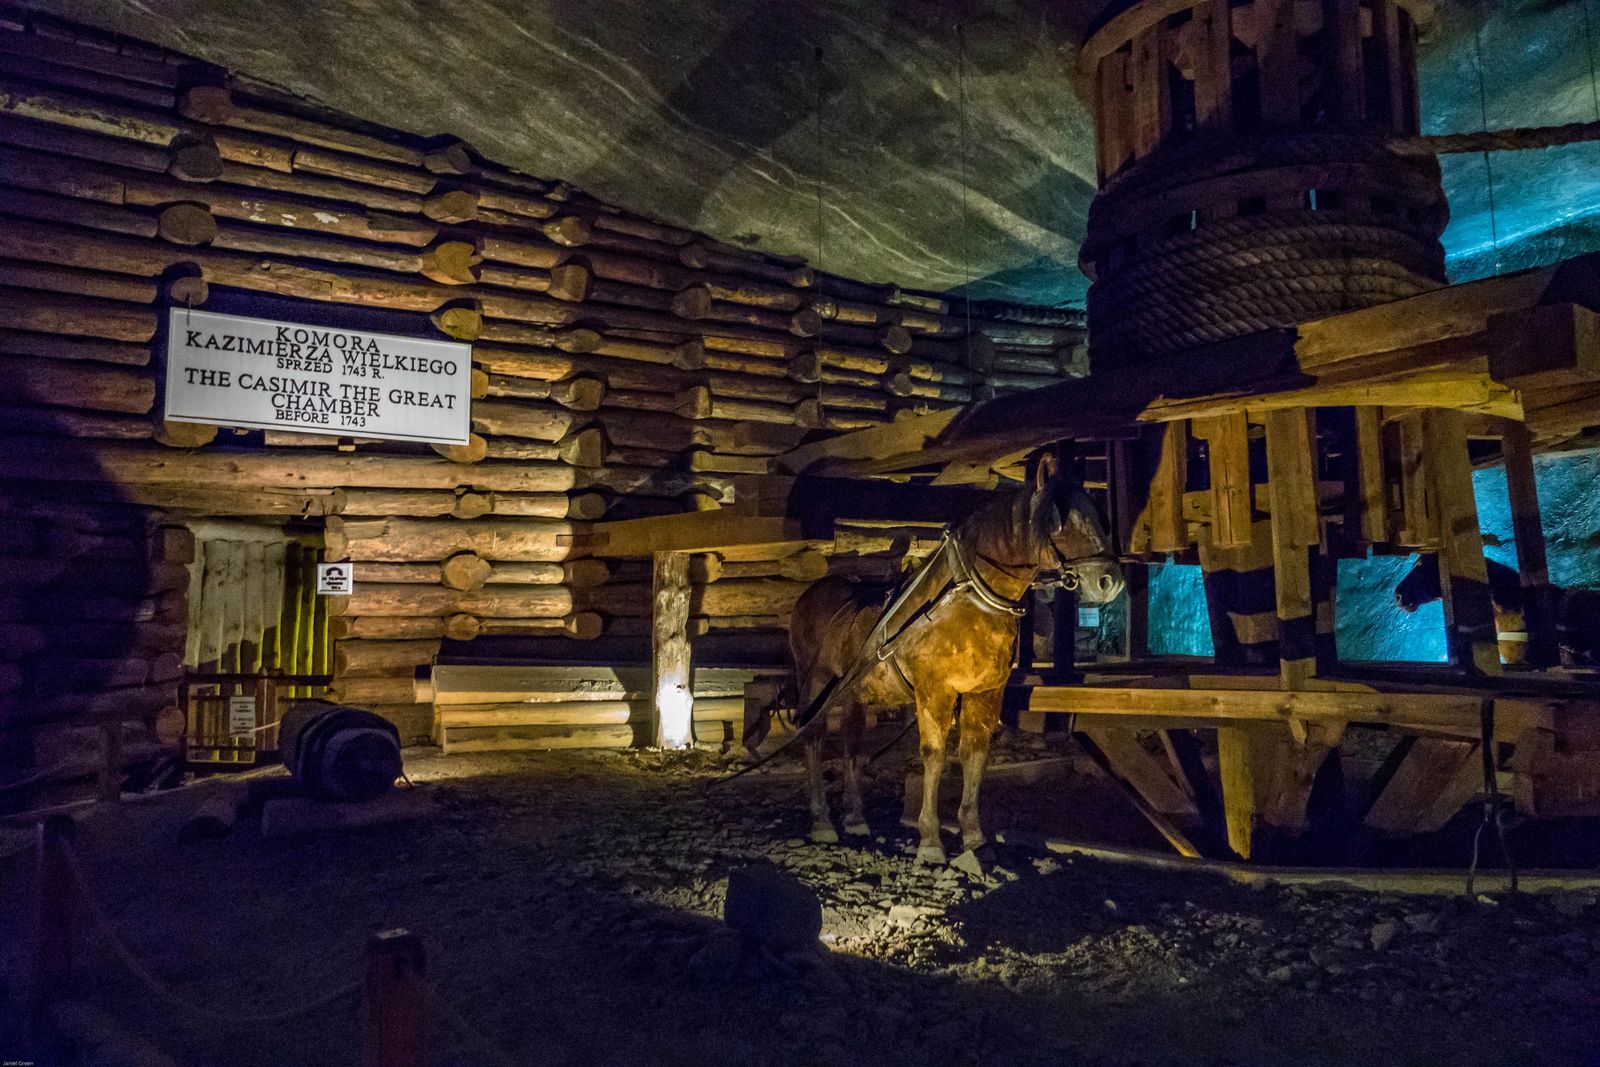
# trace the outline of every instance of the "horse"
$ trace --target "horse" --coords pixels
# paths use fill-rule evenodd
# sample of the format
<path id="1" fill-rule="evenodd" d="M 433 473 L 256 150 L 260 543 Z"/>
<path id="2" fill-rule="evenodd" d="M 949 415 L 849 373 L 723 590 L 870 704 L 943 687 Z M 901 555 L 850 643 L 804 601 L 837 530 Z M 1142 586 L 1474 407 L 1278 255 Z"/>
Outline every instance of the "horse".
<path id="1" fill-rule="evenodd" d="M 1600 665 L 1600 594 L 1592 590 L 1551 587 L 1551 602 L 1558 643 L 1568 662 L 1577 666 Z M 1485 559 L 1502 660 L 1510 664 L 1520 664 L 1526 661 L 1525 630 L 1526 626 L 1527 594 L 1517 570 L 1491 559 Z M 1395 589 L 1396 604 L 1404 612 L 1413 613 L 1425 604 L 1441 599 L 1442 593 L 1437 554 L 1423 554 Z"/>
<path id="2" fill-rule="evenodd" d="M 827 686 L 845 678 L 857 664 L 873 659 L 850 692 L 844 692 L 844 832 L 860 836 L 869 832 L 862 808 L 860 747 L 867 707 L 889 709 L 914 705 L 924 771 L 918 862 L 940 864 L 946 862 L 936 805 L 948 734 L 959 702 L 959 753 L 964 770 L 959 819 L 964 847 L 974 850 L 986 843 L 978 815 L 978 793 L 993 732 L 998 728 L 1002 694 L 1011 674 L 1023 602 L 1041 571 L 1060 571 L 1062 583 L 1089 605 L 1110 602 L 1125 588 L 1114 545 L 1084 489 L 1061 478 L 1048 456 L 1029 485 L 972 513 L 945 536 L 938 550 L 896 588 L 829 577 L 810 585 L 794 606 L 789 637 L 800 707 L 826 714 L 812 705 Z M 823 787 L 821 755 L 826 724 L 818 723 L 805 738 L 813 842 L 837 843 Z"/>

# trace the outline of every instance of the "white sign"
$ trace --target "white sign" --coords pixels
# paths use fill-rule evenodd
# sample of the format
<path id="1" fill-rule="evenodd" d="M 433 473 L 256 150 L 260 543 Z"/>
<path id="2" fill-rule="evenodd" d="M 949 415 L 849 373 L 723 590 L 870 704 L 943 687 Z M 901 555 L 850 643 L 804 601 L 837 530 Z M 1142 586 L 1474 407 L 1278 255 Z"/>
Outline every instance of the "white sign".
<path id="1" fill-rule="evenodd" d="M 256 729 L 257 710 L 256 699 L 253 695 L 233 695 L 228 698 L 228 720 L 230 737 L 252 737 Z"/>
<path id="2" fill-rule="evenodd" d="M 463 344 L 174 308 L 170 310 L 165 418 L 171 421 L 451 444 L 469 443 L 471 346 Z"/>
<path id="3" fill-rule="evenodd" d="M 1085 628 L 1096 628 L 1100 626 L 1101 620 L 1101 613 L 1098 605 L 1088 607 L 1078 607 L 1077 612 L 1078 617 L 1077 626 Z"/>
<path id="4" fill-rule="evenodd" d="M 348 595 L 352 594 L 353 572 L 353 563 L 319 563 L 317 571 L 317 592 L 322 595 Z"/>

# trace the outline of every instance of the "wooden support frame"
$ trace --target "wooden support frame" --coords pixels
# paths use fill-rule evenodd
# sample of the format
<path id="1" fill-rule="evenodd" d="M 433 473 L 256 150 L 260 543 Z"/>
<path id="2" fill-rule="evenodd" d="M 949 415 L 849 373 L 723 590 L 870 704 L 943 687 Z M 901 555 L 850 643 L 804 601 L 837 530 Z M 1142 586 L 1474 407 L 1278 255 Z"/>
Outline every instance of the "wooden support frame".
<path id="1" fill-rule="evenodd" d="M 1553 591 L 1550 584 L 1546 545 L 1537 490 L 1530 435 L 1525 424 L 1508 420 L 1502 427 L 1502 454 L 1505 466 L 1520 579 L 1525 596 L 1524 624 L 1528 633 L 1527 662 L 1534 666 L 1553 666 L 1559 659 Z"/>
<path id="2" fill-rule="evenodd" d="M 1269 412 L 1266 422 L 1268 463 L 1272 520 L 1273 559 L 1278 621 L 1280 683 L 1284 689 L 1301 689 L 1316 673 L 1315 609 L 1311 577 L 1309 550 L 1321 542 L 1312 413 L 1304 409 Z"/>
<path id="3" fill-rule="evenodd" d="M 1215 547 L 1234 548 L 1248 545 L 1251 539 L 1252 497 L 1249 457 L 1249 427 L 1243 411 L 1193 421 L 1193 433 L 1207 443 L 1210 481 L 1211 523 L 1210 544 Z"/>

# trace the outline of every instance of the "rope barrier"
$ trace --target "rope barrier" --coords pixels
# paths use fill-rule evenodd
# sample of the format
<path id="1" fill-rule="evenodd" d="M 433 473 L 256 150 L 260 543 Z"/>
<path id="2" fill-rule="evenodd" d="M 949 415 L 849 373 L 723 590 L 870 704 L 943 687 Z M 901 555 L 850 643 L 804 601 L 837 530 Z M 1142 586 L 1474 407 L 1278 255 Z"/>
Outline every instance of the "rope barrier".
<path id="1" fill-rule="evenodd" d="M 428 989 L 435 1008 L 441 1017 L 498 1067 L 525 1067 L 525 1061 L 520 1061 L 506 1054 L 479 1031 L 446 999 L 435 984 L 429 982 Z"/>
<path id="2" fill-rule="evenodd" d="M 308 1002 L 274 1012 L 258 1014 L 218 1012 L 193 1002 L 174 991 L 151 972 L 137 957 L 122 938 L 93 892 L 75 852 L 69 850 L 65 854 L 66 862 L 88 912 L 113 953 L 123 965 L 151 994 L 195 1023 L 212 1026 L 259 1026 L 280 1024 L 315 1012 L 357 992 L 360 987 L 359 981 L 351 981 Z"/>
<path id="3" fill-rule="evenodd" d="M 49 778 L 58 772 L 73 765 L 71 761 L 63 761 L 18 780 L 0 785 L 0 793 L 17 790 L 32 785 Z"/>

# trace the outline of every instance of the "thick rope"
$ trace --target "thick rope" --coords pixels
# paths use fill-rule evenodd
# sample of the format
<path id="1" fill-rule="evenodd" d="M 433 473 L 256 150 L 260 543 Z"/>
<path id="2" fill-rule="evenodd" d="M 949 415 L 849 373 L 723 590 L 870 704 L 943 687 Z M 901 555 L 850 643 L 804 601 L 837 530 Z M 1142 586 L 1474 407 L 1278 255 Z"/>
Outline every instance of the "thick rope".
<path id="1" fill-rule="evenodd" d="M 308 1002 L 272 1013 L 252 1014 L 217 1011 L 195 1003 L 175 992 L 142 964 L 119 934 L 90 886 L 76 854 L 69 850 L 65 857 L 70 873 L 91 916 L 112 952 L 129 972 L 154 996 L 196 1025 L 225 1027 L 276 1025 L 313 1013 L 357 992 L 360 987 L 359 981 L 351 981 Z"/>
<path id="2" fill-rule="evenodd" d="M 1389 139 L 1386 143 L 1390 150 L 1401 156 L 1422 157 L 1435 155 L 1542 149 L 1600 140 L 1600 120 L 1547 126 L 1501 129 L 1440 135 L 1399 137 Z"/>

